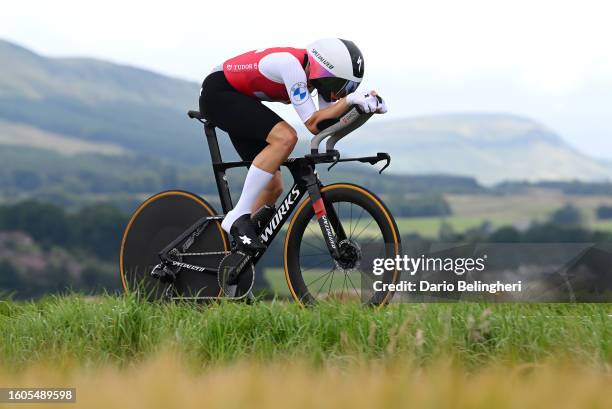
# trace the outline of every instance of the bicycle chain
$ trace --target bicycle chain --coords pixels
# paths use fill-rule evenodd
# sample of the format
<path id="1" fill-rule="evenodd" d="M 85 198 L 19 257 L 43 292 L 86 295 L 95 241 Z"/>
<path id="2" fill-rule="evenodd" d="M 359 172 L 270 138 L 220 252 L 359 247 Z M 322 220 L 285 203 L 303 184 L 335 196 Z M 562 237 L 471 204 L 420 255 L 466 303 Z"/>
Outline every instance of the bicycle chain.
<path id="1" fill-rule="evenodd" d="M 226 255 L 230 253 L 229 251 L 220 251 L 216 252 L 203 252 L 183 253 L 179 253 L 175 255 L 182 256 L 197 256 L 216 255 Z"/>

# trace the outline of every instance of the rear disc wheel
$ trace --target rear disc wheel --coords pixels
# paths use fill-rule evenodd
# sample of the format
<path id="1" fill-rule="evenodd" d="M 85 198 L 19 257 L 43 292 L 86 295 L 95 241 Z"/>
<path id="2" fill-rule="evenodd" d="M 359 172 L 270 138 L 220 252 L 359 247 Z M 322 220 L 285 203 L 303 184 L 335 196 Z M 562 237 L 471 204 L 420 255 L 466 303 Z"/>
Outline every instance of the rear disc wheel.
<path id="1" fill-rule="evenodd" d="M 180 255 L 181 249 L 170 251 L 170 258 L 185 263 L 205 267 L 207 271 L 196 271 L 183 267 L 170 266 L 176 275 L 176 279 L 172 285 L 160 282 L 149 274 L 160 261 L 158 253 L 183 232 L 203 217 L 215 216 L 216 212 L 205 200 L 192 193 L 181 191 L 166 191 L 154 195 L 141 204 L 130 219 L 122 237 L 120 253 L 120 273 L 123 287 L 126 292 L 137 292 L 152 300 L 160 299 L 167 295 L 178 298 L 195 299 L 202 297 L 213 298 L 219 297 L 221 291 L 217 279 L 217 269 L 221 261 L 229 252 L 229 244 L 226 234 L 222 229 L 219 221 L 211 219 L 185 253 L 205 253 L 197 256 Z"/>

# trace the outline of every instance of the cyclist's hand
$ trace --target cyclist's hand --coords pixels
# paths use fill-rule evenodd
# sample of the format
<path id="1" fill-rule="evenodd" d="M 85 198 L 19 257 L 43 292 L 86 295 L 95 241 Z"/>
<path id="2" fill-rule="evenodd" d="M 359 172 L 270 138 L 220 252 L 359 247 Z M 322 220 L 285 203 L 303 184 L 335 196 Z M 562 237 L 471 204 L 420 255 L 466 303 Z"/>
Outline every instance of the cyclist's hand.
<path id="1" fill-rule="evenodd" d="M 378 96 L 379 100 L 378 103 L 378 107 L 376 111 L 375 112 L 380 114 L 384 114 L 388 112 L 388 110 L 385 102 L 383 98 L 382 100 L 382 97 Z"/>
<path id="2" fill-rule="evenodd" d="M 375 112 L 378 108 L 378 101 L 376 97 L 371 95 L 368 93 L 359 92 L 355 92 L 350 94 L 346 98 L 346 100 L 349 105 L 356 105 L 360 107 L 365 113 L 371 113 Z"/>
<path id="3" fill-rule="evenodd" d="M 385 102 L 375 90 L 371 90 L 369 94 L 372 96 L 378 96 L 378 107 L 375 111 L 376 113 L 383 114 L 387 112 L 388 112 L 388 110 Z"/>

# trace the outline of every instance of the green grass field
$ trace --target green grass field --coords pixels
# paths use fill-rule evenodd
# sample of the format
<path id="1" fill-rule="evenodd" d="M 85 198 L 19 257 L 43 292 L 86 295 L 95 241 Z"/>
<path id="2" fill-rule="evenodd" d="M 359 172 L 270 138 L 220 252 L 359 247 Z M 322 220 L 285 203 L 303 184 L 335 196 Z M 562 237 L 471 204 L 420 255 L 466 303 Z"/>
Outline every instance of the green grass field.
<path id="1" fill-rule="evenodd" d="M 609 408 L 612 402 L 609 385 L 612 381 L 612 307 L 608 304 L 563 305 L 559 304 L 396 304 L 378 310 L 355 304 L 327 303 L 306 310 L 287 302 L 226 303 L 206 305 L 152 303 L 142 302 L 133 297 L 85 297 L 73 296 L 47 298 L 36 302 L 0 301 L 0 385 L 7 387 L 76 387 L 77 403 L 53 404 L 61 408 L 98 408 L 121 407 L 155 409 L 180 408 L 273 408 L 277 407 L 370 409 L 374 407 L 406 407 L 474 409 L 507 408 Z M 0 407 L 33 408 L 39 405 L 0 403 Z"/>
<path id="2" fill-rule="evenodd" d="M 73 296 L 50 298 L 36 302 L 0 302 L 0 360 L 3 366 L 18 367 L 39 362 L 117 363 L 125 365 L 161 351 L 176 351 L 198 366 L 205 366 L 248 358 L 263 362 L 298 359 L 313 363 L 363 361 L 400 357 L 423 363 L 447 357 L 469 366 L 493 362 L 529 362 L 554 357 L 595 365 L 612 365 L 612 308 L 608 305 L 538 305 L 418 304 L 393 305 L 378 310 L 365 308 L 358 304 L 325 304 L 309 309 L 303 309 L 292 303 L 276 302 L 251 305 L 229 303 L 201 306 L 138 302 L 134 297 L 103 297 L 92 299 Z"/>

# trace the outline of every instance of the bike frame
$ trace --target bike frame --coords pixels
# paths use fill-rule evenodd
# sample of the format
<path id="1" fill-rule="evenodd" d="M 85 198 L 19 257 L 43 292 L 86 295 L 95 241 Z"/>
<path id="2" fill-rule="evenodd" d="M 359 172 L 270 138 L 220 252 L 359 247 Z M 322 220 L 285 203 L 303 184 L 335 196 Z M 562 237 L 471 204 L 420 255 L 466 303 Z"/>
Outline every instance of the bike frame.
<path id="1" fill-rule="evenodd" d="M 333 151 L 322 154 L 309 154 L 304 157 L 290 158 L 282 165 L 288 168 L 294 178 L 294 183 L 260 236 L 261 241 L 268 246 L 280 231 L 306 193 L 309 197 L 330 253 L 334 259 L 339 258 L 338 243 L 347 238 L 333 206 L 328 205 L 321 190 L 323 186 L 319 179 L 315 169 L 316 164 L 331 163 L 330 168 L 339 162 L 356 161 L 373 164 L 386 159 L 387 163 L 380 172 L 388 166 L 390 159 L 388 154 L 379 152 L 376 156 L 340 159 L 338 151 Z M 227 214 L 233 207 L 232 201 L 225 170 L 238 167 L 249 167 L 252 162 L 246 161 L 223 162 L 219 147 L 214 124 L 195 118 L 204 124 L 204 131 L 208 143 L 214 175 L 223 212 Z M 224 216 L 220 215 L 212 217 L 204 217 L 199 220 L 165 247 L 159 254 L 162 262 L 202 272 L 207 268 L 175 261 L 170 259 L 169 252 L 191 236 L 194 240 L 210 221 L 221 220 Z M 248 258 L 248 262 L 255 264 L 265 254 L 265 250 L 259 252 Z"/>

